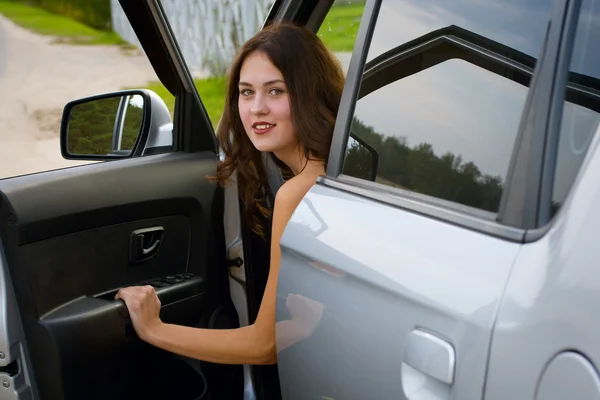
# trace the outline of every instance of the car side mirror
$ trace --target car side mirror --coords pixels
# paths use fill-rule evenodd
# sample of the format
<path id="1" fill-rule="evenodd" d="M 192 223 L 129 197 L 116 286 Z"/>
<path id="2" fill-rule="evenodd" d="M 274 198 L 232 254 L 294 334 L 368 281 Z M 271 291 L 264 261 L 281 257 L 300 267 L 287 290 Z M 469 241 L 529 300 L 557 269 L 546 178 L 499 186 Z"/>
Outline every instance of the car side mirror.
<path id="1" fill-rule="evenodd" d="M 372 181 L 376 181 L 379 159 L 379 154 L 377 150 L 355 134 L 350 133 L 348 140 L 342 173 L 358 178 Z"/>
<path id="2" fill-rule="evenodd" d="M 60 138 L 62 155 L 65 159 L 104 160 L 118 159 L 147 154 L 148 143 L 163 150 L 170 150 L 173 144 L 171 116 L 164 102 L 153 91 L 145 90 L 126 90 L 87 97 L 71 101 L 64 108 L 61 124 Z"/>

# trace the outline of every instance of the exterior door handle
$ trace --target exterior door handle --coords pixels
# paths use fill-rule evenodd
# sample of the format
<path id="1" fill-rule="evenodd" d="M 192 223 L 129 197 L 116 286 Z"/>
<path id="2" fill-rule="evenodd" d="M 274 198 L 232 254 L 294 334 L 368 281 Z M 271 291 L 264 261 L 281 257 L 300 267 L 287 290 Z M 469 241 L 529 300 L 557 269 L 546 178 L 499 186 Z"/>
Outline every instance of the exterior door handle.
<path id="1" fill-rule="evenodd" d="M 416 329 L 410 332 L 406 344 L 402 366 L 402 386 L 407 399 L 422 399 L 441 400 L 448 399 L 450 395 L 450 388 L 454 381 L 456 358 L 455 351 L 452 345 L 448 342 L 429 332 L 420 329 Z"/>
<path id="2" fill-rule="evenodd" d="M 157 253 L 161 243 L 164 229 L 161 225 L 157 227 L 154 227 L 136 230 L 131 233 L 130 244 L 130 264 L 139 263 L 147 260 L 153 257 Z"/>

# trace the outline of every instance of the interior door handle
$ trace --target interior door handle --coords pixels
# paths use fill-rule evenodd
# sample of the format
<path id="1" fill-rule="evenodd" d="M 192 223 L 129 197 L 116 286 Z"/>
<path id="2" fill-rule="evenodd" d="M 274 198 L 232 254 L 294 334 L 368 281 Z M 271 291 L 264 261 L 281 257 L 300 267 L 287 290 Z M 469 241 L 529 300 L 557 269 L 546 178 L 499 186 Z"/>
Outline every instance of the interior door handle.
<path id="1" fill-rule="evenodd" d="M 455 351 L 452 345 L 446 341 L 428 332 L 418 329 L 414 329 L 409 335 L 405 350 L 404 363 L 427 376 L 449 385 L 453 383 L 455 366 L 456 360 Z"/>
<path id="2" fill-rule="evenodd" d="M 161 243 L 164 230 L 163 226 L 154 227 L 136 230 L 131 233 L 130 244 L 130 263 L 139 263 L 147 260 L 154 256 L 158 251 Z"/>
<path id="3" fill-rule="evenodd" d="M 158 239 L 154 241 L 154 243 L 148 248 L 144 248 L 142 244 L 142 249 L 143 255 L 148 255 L 152 253 L 156 250 L 160 243 L 160 239 Z M 143 238 L 141 241 L 143 242 Z"/>

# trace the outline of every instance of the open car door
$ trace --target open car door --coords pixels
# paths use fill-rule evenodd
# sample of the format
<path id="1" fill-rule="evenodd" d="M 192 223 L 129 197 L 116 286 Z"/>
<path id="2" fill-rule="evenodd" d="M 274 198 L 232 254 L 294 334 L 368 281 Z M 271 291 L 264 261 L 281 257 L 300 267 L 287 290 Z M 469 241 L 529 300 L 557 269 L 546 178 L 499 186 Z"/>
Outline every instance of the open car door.
<path id="1" fill-rule="evenodd" d="M 159 1 L 153 0 L 121 0 L 121 5 L 160 80 L 175 97 L 175 109 L 172 126 L 163 103 L 152 92 L 130 91 L 72 102 L 65 110 L 62 135 L 73 135 L 76 111 L 92 112 L 84 104 L 121 99 L 116 108 L 122 114 L 124 99 L 140 100 L 142 132 L 129 151 L 123 151 L 127 126 L 121 126 L 119 135 L 113 137 L 113 151 L 98 159 L 122 159 L 0 180 L 0 193 L 0 307 L 0 369 L 4 388 L 15 399 L 187 399 L 214 398 L 240 398 L 243 389 L 242 366 L 219 366 L 185 359 L 152 347 L 139 340 L 130 324 L 124 303 L 113 299 L 119 288 L 132 285 L 149 284 L 155 287 L 162 302 L 161 317 L 167 323 L 213 328 L 230 328 L 238 326 L 238 316 L 230 300 L 223 230 L 223 192 L 206 177 L 215 173 L 218 156 L 215 134 L 171 31 Z M 76 149 L 63 141 L 63 155 Z"/>
<path id="2" fill-rule="evenodd" d="M 299 321 L 277 329 L 278 369 L 284 400 L 316 398 L 393 399 L 483 399 L 491 347 L 497 349 L 494 367 L 503 373 L 511 370 L 513 380 L 494 379 L 497 398 L 518 398 L 504 395 L 531 358 L 537 362 L 543 352 L 554 357 L 557 351 L 532 326 L 547 328 L 546 315 L 555 314 L 554 309 L 524 296 L 546 292 L 546 283 L 532 289 L 536 280 L 552 282 L 563 295 L 564 285 L 544 276 L 550 259 L 557 259 L 556 271 L 570 250 L 563 250 L 557 243 L 567 237 L 565 227 L 538 247 L 539 253 L 526 252 L 519 279 L 501 325 L 504 343 L 492 346 L 493 331 L 511 274 L 528 243 L 538 240 L 561 204 L 553 201 L 554 176 L 560 173 L 565 193 L 583 160 L 586 148 L 573 150 L 568 135 L 590 139 L 597 129 L 600 81 L 594 77 L 568 71 L 570 36 L 565 2 L 558 2 L 552 12 L 528 14 L 528 22 L 541 35 L 515 35 L 535 49 L 534 56 L 520 50 L 521 41 L 509 47 L 501 22 L 514 27 L 514 13 L 469 2 L 458 19 L 461 2 L 367 1 L 350 65 L 333 136 L 326 177 L 321 177 L 298 205 L 281 239 L 282 258 L 277 293 L 277 321 Z M 506 363 L 505 351 L 544 341 L 518 363 Z M 433 21 L 443 26 L 418 36 L 410 30 Z M 484 158 L 493 158 L 503 174 L 491 175 Z M 532 396 L 540 375 L 530 374 L 528 387 Z M 480 35 L 493 20 L 495 36 Z M 570 166 L 558 173 L 557 160 Z M 566 129 L 560 122 L 565 103 L 565 112 Z M 499 127 L 497 136 L 487 134 Z"/>

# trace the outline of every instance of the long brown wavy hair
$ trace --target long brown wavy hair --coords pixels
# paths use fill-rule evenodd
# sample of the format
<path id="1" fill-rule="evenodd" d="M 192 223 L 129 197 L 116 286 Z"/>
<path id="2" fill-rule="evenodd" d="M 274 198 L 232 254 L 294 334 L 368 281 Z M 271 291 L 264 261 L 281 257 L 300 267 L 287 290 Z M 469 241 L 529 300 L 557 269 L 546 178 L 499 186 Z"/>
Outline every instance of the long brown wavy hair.
<path id="1" fill-rule="evenodd" d="M 217 168 L 216 180 L 222 185 L 227 184 L 233 172 L 237 170 L 237 179 L 239 192 L 252 228 L 256 233 L 264 234 L 261 218 L 254 212 L 258 210 L 264 219 L 270 217 L 270 210 L 266 208 L 264 200 L 269 195 L 267 175 L 261 159 L 261 153 L 254 146 L 248 137 L 241 120 L 238 107 L 239 90 L 238 86 L 242 64 L 249 55 L 255 52 L 263 52 L 282 74 L 289 93 L 292 123 L 295 133 L 307 159 L 327 161 L 334 127 L 345 78 L 339 62 L 323 43 L 316 34 L 305 28 L 285 23 L 279 23 L 265 28 L 244 44 L 230 67 L 225 109 L 217 131 L 219 145 L 226 156 Z"/>

